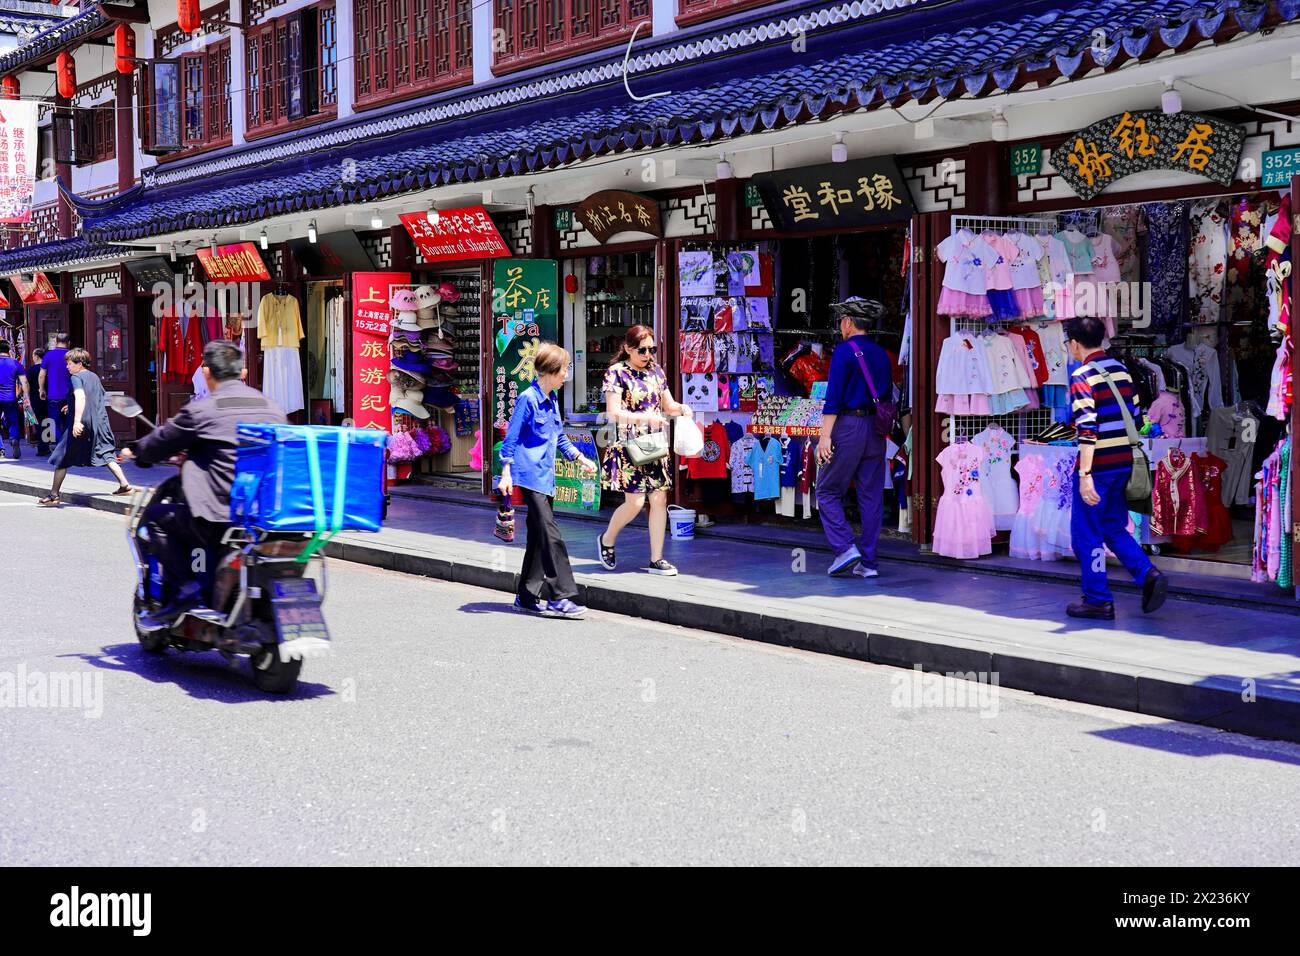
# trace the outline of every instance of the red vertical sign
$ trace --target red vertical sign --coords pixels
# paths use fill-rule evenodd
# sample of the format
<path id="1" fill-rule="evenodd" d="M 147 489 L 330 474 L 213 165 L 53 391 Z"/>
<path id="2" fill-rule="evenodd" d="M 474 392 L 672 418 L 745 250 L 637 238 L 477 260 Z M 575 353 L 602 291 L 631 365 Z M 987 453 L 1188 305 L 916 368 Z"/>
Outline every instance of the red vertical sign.
<path id="1" fill-rule="evenodd" d="M 390 286 L 410 284 L 410 274 L 405 272 L 366 272 L 353 274 L 352 359 L 353 393 L 351 415 L 354 427 L 389 431 L 391 427 L 391 410 L 388 403 L 390 389 L 387 377 L 389 370 L 388 336 L 391 313 L 389 306 Z"/>

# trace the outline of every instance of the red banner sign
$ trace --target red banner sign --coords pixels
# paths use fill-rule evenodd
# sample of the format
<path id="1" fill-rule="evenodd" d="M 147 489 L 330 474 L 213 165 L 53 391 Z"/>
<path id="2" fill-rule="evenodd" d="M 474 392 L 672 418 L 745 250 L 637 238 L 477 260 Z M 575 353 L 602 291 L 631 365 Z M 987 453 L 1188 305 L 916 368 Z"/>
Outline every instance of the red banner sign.
<path id="1" fill-rule="evenodd" d="M 267 281 L 271 278 L 254 242 L 243 242 L 218 247 L 215 256 L 210 248 L 200 247 L 197 251 L 197 256 L 210 280 L 223 282 Z"/>
<path id="2" fill-rule="evenodd" d="M 431 222 L 425 213 L 401 214 L 400 219 L 428 262 L 507 257 L 512 254 L 483 205 L 440 211 L 438 222 Z"/>
<path id="3" fill-rule="evenodd" d="M 18 293 L 22 302 L 27 305 L 58 303 L 58 297 L 57 292 L 48 278 L 44 273 L 38 271 L 34 273 L 30 281 L 25 275 L 14 275 L 10 279 Z"/>
<path id="4" fill-rule="evenodd" d="M 388 379 L 389 365 L 388 337 L 391 314 L 388 305 L 391 285 L 410 285 L 410 273 L 402 272 L 362 273 L 353 273 L 352 396 L 351 416 L 354 427 L 389 431 L 391 426 L 391 410 L 388 402 L 390 390 Z"/>

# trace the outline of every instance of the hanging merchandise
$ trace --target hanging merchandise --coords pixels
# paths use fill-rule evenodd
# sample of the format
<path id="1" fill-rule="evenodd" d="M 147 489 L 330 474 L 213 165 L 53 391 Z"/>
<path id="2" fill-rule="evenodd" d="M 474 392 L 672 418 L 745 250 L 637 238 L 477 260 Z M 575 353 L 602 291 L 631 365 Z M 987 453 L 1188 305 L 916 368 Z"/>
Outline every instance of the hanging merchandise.
<path id="1" fill-rule="evenodd" d="M 983 450 L 972 442 L 948 445 L 936 458 L 941 467 L 944 491 L 937 508 L 933 540 L 933 551 L 944 556 L 964 559 L 975 558 L 992 553 L 992 539 L 996 532 L 993 514 L 982 490 L 980 469 L 984 458 Z"/>
<path id="2" fill-rule="evenodd" d="M 173 384 L 190 381 L 200 367 L 204 343 L 202 335 L 202 316 L 185 314 L 178 315 L 173 312 L 166 312 L 159 320 L 157 349 L 160 354 L 159 371 L 162 381 Z M 181 309 L 183 314 L 186 307 L 182 304 Z"/>
<path id="3" fill-rule="evenodd" d="M 288 414 L 305 409 L 304 392 L 301 368 L 300 345 L 305 336 L 297 297 L 282 289 L 277 289 L 273 294 L 263 296 L 258 311 L 257 330 L 263 352 L 262 391 Z"/>
<path id="4" fill-rule="evenodd" d="M 1011 461 L 1016 439 L 999 426 L 991 425 L 971 439 L 971 443 L 982 449 L 984 456 L 980 466 L 980 474 L 984 491 L 994 518 L 994 525 L 997 530 L 1011 530 L 1020 505 L 1017 487 L 1011 475 Z"/>

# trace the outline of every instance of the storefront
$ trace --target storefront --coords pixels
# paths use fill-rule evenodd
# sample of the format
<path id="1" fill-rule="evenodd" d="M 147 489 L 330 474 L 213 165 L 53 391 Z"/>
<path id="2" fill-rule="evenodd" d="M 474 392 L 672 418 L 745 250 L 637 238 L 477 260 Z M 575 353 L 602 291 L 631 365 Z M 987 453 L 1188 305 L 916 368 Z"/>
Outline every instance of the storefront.
<path id="1" fill-rule="evenodd" d="M 1291 178 L 1271 171 L 1293 153 L 1291 128 L 1247 111 L 1210 115 L 1133 110 L 1082 123 L 1078 132 L 994 147 L 998 184 L 980 207 L 923 217 L 929 262 L 917 339 L 926 367 L 917 377 L 918 472 L 930 502 L 925 527 L 934 553 L 954 558 L 1005 557 L 1026 561 L 1072 560 L 1069 525 L 1074 458 L 1062 321 L 1076 315 L 1097 316 L 1107 328 L 1109 353 L 1125 363 L 1137 386 L 1147 422 L 1140 422 L 1155 489 L 1151 516 L 1133 514 L 1133 533 L 1167 569 L 1250 581 L 1290 590 L 1295 585 L 1289 486 L 1295 471 L 1289 449 L 1295 414 L 1290 385 L 1296 363 L 1289 317 L 1289 278 L 1294 216 Z"/>

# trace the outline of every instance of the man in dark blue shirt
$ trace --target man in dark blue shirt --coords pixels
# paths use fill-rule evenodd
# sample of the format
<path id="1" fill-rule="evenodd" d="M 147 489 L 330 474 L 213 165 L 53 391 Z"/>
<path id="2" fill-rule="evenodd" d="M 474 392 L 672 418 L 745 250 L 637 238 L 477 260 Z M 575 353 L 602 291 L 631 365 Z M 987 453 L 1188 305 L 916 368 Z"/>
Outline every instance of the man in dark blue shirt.
<path id="1" fill-rule="evenodd" d="M 0 438 L 8 439 L 11 456 L 16 459 L 21 457 L 19 442 L 23 418 L 21 408 L 21 402 L 26 390 L 26 382 L 23 365 L 12 356 L 10 342 L 0 339 Z M 0 448 L 0 458 L 5 453 Z"/>
<path id="2" fill-rule="evenodd" d="M 817 459 L 820 467 L 816 479 L 817 501 L 825 533 L 836 556 L 828 570 L 833 576 L 853 572 L 864 577 L 877 577 L 877 545 L 882 526 L 886 461 L 886 438 L 878 432 L 875 420 L 876 402 L 872 391 L 887 403 L 893 399 L 892 369 L 888 354 L 864 334 L 877 326 L 885 314 L 885 306 L 874 300 L 852 298 L 831 307 L 839 314 L 840 333 L 844 340 L 832 352 Z M 842 504 L 850 483 L 855 487 L 863 530 L 857 544 Z"/>

